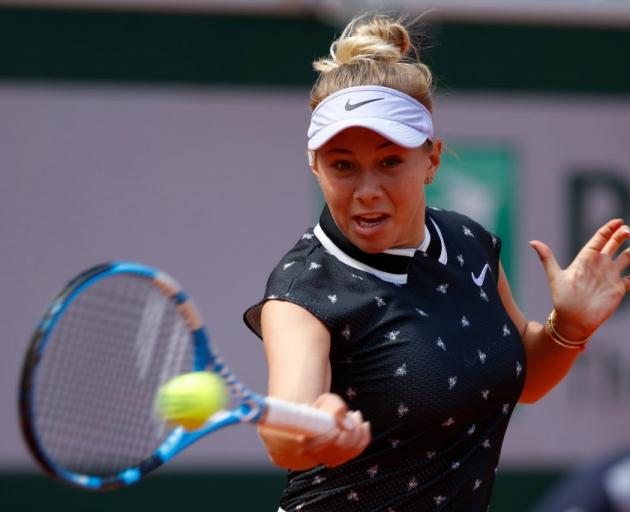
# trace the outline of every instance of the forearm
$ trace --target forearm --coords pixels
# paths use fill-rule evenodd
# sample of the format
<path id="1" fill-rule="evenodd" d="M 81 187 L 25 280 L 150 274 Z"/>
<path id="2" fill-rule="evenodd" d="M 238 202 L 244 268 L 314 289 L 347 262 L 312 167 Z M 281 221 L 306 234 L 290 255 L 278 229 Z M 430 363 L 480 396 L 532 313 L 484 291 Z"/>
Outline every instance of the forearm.
<path id="1" fill-rule="evenodd" d="M 343 463 L 361 453 L 370 441 L 370 426 L 358 412 L 349 413 L 347 406 L 340 396 L 329 393 L 331 374 L 329 357 L 330 335 L 326 327 L 308 311 L 297 305 L 281 301 L 268 301 L 263 308 L 261 320 L 265 350 L 269 366 L 269 395 L 291 401 L 307 404 L 332 416 L 336 426 L 327 433 L 313 437 L 288 434 L 260 426 L 259 433 L 272 462 L 285 469 L 304 470 L 322 464 L 333 467 Z"/>
<path id="2" fill-rule="evenodd" d="M 522 337 L 526 353 L 527 367 L 525 385 L 519 401 L 523 403 L 534 403 L 550 391 L 553 387 L 561 381 L 571 368 L 581 351 L 560 346 L 550 337 L 544 325 L 535 321 L 529 321 L 526 325 L 525 331 Z"/>

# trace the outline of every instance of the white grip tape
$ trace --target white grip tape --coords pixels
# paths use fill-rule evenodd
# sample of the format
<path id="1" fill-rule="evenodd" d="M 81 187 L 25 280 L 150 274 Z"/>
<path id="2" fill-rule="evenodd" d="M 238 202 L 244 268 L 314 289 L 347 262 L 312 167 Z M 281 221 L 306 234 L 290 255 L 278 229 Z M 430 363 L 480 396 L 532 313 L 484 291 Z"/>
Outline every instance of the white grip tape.
<path id="1" fill-rule="evenodd" d="M 326 433 L 335 428 L 335 420 L 330 414 L 313 408 L 306 405 L 294 403 L 271 397 L 266 397 L 265 400 L 267 406 L 266 411 L 260 423 L 269 427 L 285 431 L 301 434 L 308 436 L 314 436 Z"/>

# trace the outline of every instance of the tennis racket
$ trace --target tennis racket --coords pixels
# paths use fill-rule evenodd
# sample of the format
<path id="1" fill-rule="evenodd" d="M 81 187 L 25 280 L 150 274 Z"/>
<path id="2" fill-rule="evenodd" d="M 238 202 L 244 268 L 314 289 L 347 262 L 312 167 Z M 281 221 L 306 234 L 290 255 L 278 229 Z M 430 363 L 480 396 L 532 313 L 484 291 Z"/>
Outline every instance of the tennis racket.
<path id="1" fill-rule="evenodd" d="M 19 403 L 22 430 L 28 446 L 35 458 L 47 473 L 64 482 L 85 489 L 100 490 L 117 488 L 135 483 L 202 437 L 227 426 L 244 423 L 258 423 L 282 430 L 313 436 L 330 431 L 336 425 L 331 415 L 306 406 L 257 395 L 239 381 L 221 359 L 211 343 L 195 305 L 170 275 L 134 262 L 114 262 L 93 267 L 73 278 L 49 305 L 32 338 L 22 369 Z M 155 413 L 155 397 L 160 386 L 179 374 L 203 370 L 214 372 L 222 378 L 231 394 L 231 407 L 213 414 L 202 428 L 192 432 L 168 424 Z"/>

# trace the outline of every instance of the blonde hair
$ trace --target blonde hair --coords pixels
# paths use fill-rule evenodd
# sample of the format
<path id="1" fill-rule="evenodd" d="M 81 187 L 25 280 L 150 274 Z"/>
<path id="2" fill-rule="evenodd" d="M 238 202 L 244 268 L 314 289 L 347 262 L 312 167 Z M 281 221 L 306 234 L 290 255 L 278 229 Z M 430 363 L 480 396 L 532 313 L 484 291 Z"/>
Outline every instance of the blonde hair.
<path id="1" fill-rule="evenodd" d="M 416 23 L 406 24 L 403 19 L 380 14 L 356 17 L 347 26 L 341 35 L 330 47 L 330 57 L 318 59 L 312 65 L 319 75 L 311 91 L 310 108 L 314 109 L 322 100 L 339 90 L 349 87 L 367 85 L 376 85 L 396 89 L 416 99 L 432 113 L 432 74 L 427 65 L 421 62 L 419 50 L 411 41 L 410 27 Z"/>

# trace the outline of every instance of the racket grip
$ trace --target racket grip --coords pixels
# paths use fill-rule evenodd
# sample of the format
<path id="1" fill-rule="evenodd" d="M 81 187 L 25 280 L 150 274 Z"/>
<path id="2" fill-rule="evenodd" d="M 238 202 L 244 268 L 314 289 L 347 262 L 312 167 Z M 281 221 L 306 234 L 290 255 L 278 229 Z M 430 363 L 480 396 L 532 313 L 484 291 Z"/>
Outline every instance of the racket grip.
<path id="1" fill-rule="evenodd" d="M 308 437 L 316 436 L 331 431 L 336 425 L 333 416 L 325 412 L 303 404 L 299 404 L 271 397 L 265 397 L 266 408 L 265 412 L 260 422 L 263 425 L 280 430 L 304 435 Z"/>

